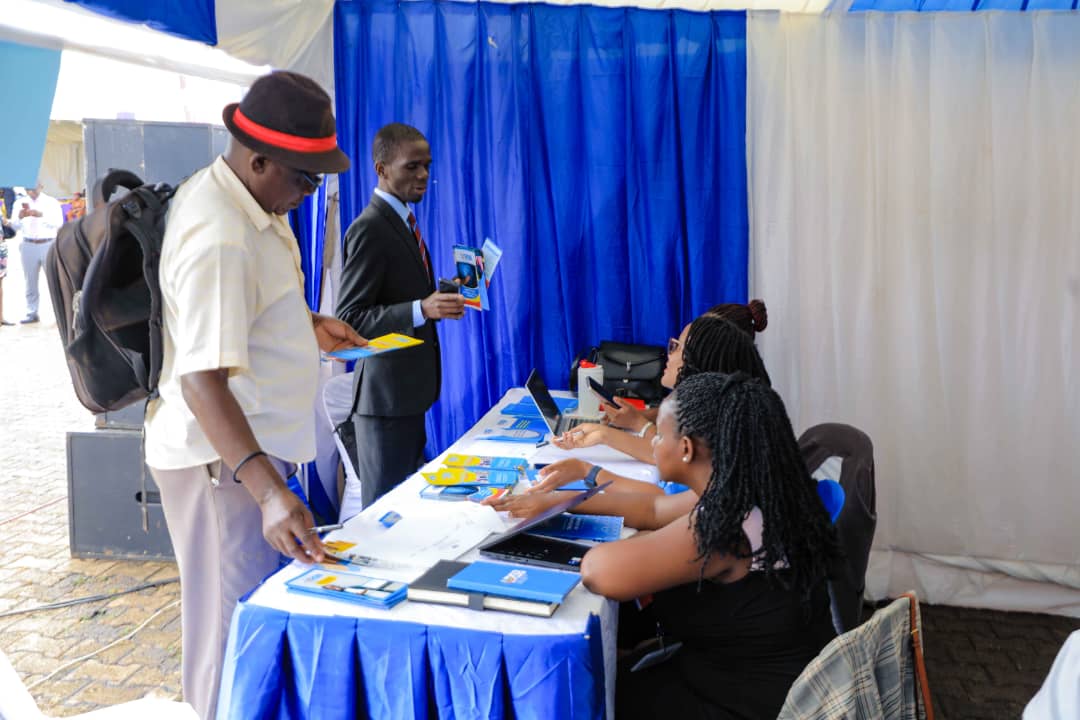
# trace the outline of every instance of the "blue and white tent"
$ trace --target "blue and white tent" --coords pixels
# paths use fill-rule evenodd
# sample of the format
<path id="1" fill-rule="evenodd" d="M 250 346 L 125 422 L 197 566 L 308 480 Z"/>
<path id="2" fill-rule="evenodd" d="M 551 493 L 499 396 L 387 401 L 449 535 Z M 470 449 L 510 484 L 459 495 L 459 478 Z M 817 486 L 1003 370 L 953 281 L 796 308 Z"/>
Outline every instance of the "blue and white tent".
<path id="1" fill-rule="evenodd" d="M 797 431 L 821 422 L 850 422 L 875 441 L 879 521 L 867 592 L 877 599 L 914 587 L 929 602 L 1080 614 L 1080 481 L 1080 385 L 1080 203 L 1080 147 L 1073 120 L 1080 115 L 1080 18 L 1071 2 L 859 0 L 837 4 L 620 3 L 609 6 L 374 0 L 184 3 L 82 0 L 84 7 L 218 47 L 249 62 L 306 71 L 335 91 L 340 142 L 354 159 L 354 169 L 339 179 L 340 225 L 358 214 L 374 185 L 367 149 L 375 129 L 392 119 L 415 124 L 433 140 L 435 184 L 419 210 L 438 267 L 448 266 L 452 242 L 493 237 L 504 249 L 491 312 L 443 327 L 445 378 L 442 399 L 428 420 L 432 450 L 442 448 L 536 365 L 553 385 L 562 385 L 575 352 L 609 337 L 659 344 L 713 303 L 763 297 L 771 320 L 758 342 Z M 304 233 L 311 302 L 320 300 L 322 252 L 315 222 Z"/>

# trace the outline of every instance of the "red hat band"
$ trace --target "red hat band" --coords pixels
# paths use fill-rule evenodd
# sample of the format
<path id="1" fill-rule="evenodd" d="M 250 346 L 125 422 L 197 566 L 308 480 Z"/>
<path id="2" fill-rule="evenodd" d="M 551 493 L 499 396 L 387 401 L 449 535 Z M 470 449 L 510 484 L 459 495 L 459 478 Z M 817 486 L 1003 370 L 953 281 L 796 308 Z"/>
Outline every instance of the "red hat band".
<path id="1" fill-rule="evenodd" d="M 303 137 L 277 131 L 257 123 L 244 115 L 238 106 L 232 115 L 236 126 L 255 139 L 281 149 L 297 152 L 308 153 L 319 153 L 333 150 L 337 147 L 336 134 L 325 137 L 317 138 Z"/>

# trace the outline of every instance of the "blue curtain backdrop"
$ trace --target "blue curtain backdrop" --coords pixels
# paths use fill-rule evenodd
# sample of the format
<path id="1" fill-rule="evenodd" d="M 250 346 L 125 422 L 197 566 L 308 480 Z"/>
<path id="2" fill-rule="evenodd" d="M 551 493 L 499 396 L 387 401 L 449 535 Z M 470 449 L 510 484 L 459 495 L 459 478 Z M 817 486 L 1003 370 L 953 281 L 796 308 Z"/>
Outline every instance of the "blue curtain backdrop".
<path id="1" fill-rule="evenodd" d="M 64 0 L 100 14 L 116 19 L 146 25 L 151 28 L 183 38 L 199 41 L 211 45 L 217 45 L 215 0 L 185 0 L 181 3 L 174 0 Z"/>
<path id="2" fill-rule="evenodd" d="M 306 302 L 313 311 L 318 311 L 321 301 L 327 201 L 325 184 L 314 194 L 307 197 L 297 209 L 290 212 L 289 221 L 298 240 L 304 277 Z M 305 464 L 302 470 L 305 476 L 309 505 L 316 515 L 318 524 L 328 524 L 337 518 L 337 502 L 328 496 L 318 473 L 315 462 Z"/>
<path id="3" fill-rule="evenodd" d="M 705 13 L 549 5 L 380 0 L 338 0 L 335 11 L 335 68 L 339 141 L 353 159 L 353 169 L 340 178 L 343 228 L 364 208 L 376 182 L 369 149 L 376 130 L 392 120 L 415 125 L 430 139 L 434 161 L 428 194 L 416 210 L 438 275 L 451 276 L 451 245 L 493 239 L 505 252 L 491 286 L 492 310 L 440 323 L 444 380 L 441 399 L 428 418 L 429 453 L 440 451 L 472 425 L 509 387 L 522 385 L 530 369 L 538 366 L 551 388 L 566 388 L 570 363 L 578 352 L 604 339 L 660 344 L 714 302 L 746 301 L 748 228 L 745 153 L 746 20 L 743 12 Z"/>

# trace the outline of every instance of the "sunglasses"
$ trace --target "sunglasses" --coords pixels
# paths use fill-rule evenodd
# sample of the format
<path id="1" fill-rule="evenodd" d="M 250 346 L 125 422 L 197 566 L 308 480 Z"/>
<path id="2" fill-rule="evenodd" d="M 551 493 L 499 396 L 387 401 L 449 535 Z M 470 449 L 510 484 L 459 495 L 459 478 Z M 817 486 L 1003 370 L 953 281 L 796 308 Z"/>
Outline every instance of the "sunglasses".
<path id="1" fill-rule="evenodd" d="M 315 192 L 322 184 L 325 178 L 321 175 L 313 174 L 300 170 L 294 169 L 294 171 L 306 185 L 310 187 L 311 192 Z"/>
<path id="2" fill-rule="evenodd" d="M 667 345 L 667 351 L 669 355 L 675 352 L 681 345 L 680 341 L 674 338 L 670 338 Z"/>

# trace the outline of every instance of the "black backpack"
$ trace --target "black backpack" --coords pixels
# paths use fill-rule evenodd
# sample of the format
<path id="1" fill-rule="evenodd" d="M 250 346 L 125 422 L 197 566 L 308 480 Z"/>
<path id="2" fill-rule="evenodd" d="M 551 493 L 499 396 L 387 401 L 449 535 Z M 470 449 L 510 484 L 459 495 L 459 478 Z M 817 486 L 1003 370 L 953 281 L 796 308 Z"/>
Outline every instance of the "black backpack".
<path id="1" fill-rule="evenodd" d="M 45 268 L 55 315 L 76 395 L 83 405 L 95 413 L 113 411 L 155 395 L 162 364 L 162 309 L 158 270 L 167 208 L 175 190 L 167 184 L 148 185 L 130 171 L 112 170 L 94 186 L 94 211 L 79 219 L 62 226 L 46 259 Z M 117 187 L 131 191 L 108 203 Z"/>

